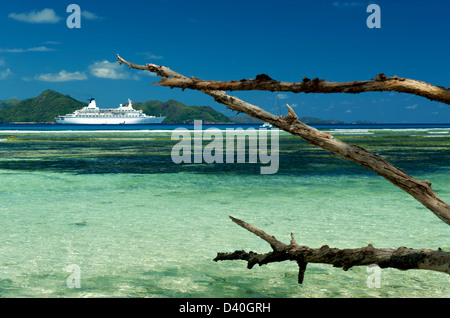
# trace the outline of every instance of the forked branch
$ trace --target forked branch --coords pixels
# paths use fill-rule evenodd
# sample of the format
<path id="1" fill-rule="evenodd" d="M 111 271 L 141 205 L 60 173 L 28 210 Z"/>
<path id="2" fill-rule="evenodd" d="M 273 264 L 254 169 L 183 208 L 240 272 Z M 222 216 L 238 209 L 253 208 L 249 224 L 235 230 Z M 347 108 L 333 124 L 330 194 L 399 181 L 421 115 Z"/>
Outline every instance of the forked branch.
<path id="1" fill-rule="evenodd" d="M 401 270 L 408 270 L 415 269 L 430 270 L 450 274 L 450 253 L 438 249 L 437 251 L 428 249 L 413 249 L 404 247 L 400 247 L 396 249 L 386 248 L 374 248 L 370 243 L 367 247 L 351 249 L 345 249 L 331 248 L 326 245 L 319 248 L 312 248 L 298 245 L 291 233 L 291 241 L 289 245 L 283 243 L 259 229 L 245 222 L 229 216 L 235 223 L 258 236 L 270 244 L 273 251 L 264 254 L 260 254 L 252 252 L 238 251 L 227 253 L 218 253 L 214 261 L 231 260 L 243 260 L 247 261 L 247 266 L 250 270 L 254 265 L 262 265 L 275 262 L 290 261 L 296 261 L 299 267 L 298 283 L 301 284 L 304 279 L 304 275 L 308 263 L 317 263 L 328 264 L 342 268 L 346 271 L 352 267 L 357 266 L 377 265 L 381 268 L 395 268 Z"/>
<path id="2" fill-rule="evenodd" d="M 289 112 L 287 116 L 279 117 L 268 112 L 257 106 L 248 103 L 227 94 L 221 90 L 209 90 L 210 86 L 203 86 L 200 90 L 204 93 L 214 97 L 214 100 L 225 105 L 229 109 L 249 115 L 267 122 L 280 129 L 303 138 L 310 143 L 371 170 L 383 177 L 412 196 L 431 211 L 446 224 L 450 225 L 450 206 L 438 197 L 432 189 L 429 180 L 421 181 L 407 174 L 401 169 L 396 167 L 378 155 L 372 153 L 358 146 L 349 144 L 335 138 L 329 133 L 320 131 L 301 122 L 293 110 L 288 106 Z M 186 77 L 167 68 L 153 64 L 137 65 L 126 61 L 117 55 L 118 61 L 127 65 L 132 68 L 154 72 L 160 76 L 166 78 L 182 79 L 178 84 L 174 80 L 167 86 L 186 88 Z M 434 93 L 425 97 L 448 103 L 448 89 L 435 87 L 439 93 Z M 386 84 L 392 80 L 380 76 L 374 81 Z M 264 77 L 259 77 L 259 82 L 274 81 Z M 409 81 L 396 78 L 393 82 L 409 83 Z M 170 83 L 165 78 L 164 83 Z M 253 83 L 258 82 L 258 77 Z M 353 91 L 342 91 L 351 93 Z M 435 90 L 430 86 L 431 91 Z M 223 88 L 222 86 L 212 86 Z"/>

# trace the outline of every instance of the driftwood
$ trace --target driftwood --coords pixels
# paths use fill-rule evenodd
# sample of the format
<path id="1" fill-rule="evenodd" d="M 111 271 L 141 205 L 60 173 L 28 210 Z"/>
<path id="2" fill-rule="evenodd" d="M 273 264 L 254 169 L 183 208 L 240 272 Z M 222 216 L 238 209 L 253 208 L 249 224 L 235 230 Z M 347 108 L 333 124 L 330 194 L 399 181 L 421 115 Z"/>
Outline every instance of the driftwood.
<path id="1" fill-rule="evenodd" d="M 270 244 L 273 250 L 272 252 L 261 254 L 251 252 L 239 251 L 228 253 L 218 253 L 214 261 L 229 260 L 243 260 L 247 261 L 247 266 L 250 270 L 254 265 L 264 265 L 269 263 L 287 261 L 296 261 L 299 267 L 298 284 L 303 282 L 305 270 L 308 263 L 315 263 L 330 264 L 336 267 L 340 267 L 346 271 L 352 267 L 359 266 L 377 265 L 381 268 L 394 268 L 402 270 L 421 269 L 436 271 L 450 274 L 450 253 L 439 250 L 436 251 L 428 249 L 413 249 L 404 247 L 400 247 L 396 249 L 386 248 L 374 248 L 370 243 L 367 247 L 351 249 L 345 249 L 331 248 L 326 245 L 315 249 L 298 245 L 291 233 L 291 241 L 289 245 L 283 243 L 279 241 L 274 237 L 267 234 L 263 231 L 245 222 L 229 216 L 235 223 L 253 233 Z"/>
<path id="2" fill-rule="evenodd" d="M 388 162 L 380 156 L 372 153 L 358 146 L 349 144 L 335 138 L 329 133 L 320 131 L 301 122 L 291 107 L 288 106 L 289 112 L 287 116 L 281 117 L 276 116 L 254 105 L 247 103 L 220 90 L 208 90 L 206 89 L 201 91 L 213 97 L 216 101 L 226 105 L 230 109 L 247 114 L 253 117 L 260 119 L 294 135 L 300 136 L 310 143 L 329 151 L 334 154 L 356 163 L 375 172 L 406 192 L 412 196 L 430 210 L 438 217 L 447 224 L 450 225 L 450 206 L 438 197 L 431 188 L 431 183 L 427 180 L 421 181 L 407 174 L 400 168 L 396 167 Z M 119 62 L 127 65 L 131 68 L 139 69 L 153 72 L 163 77 L 171 77 L 177 79 L 188 80 L 185 76 L 175 72 L 166 67 L 158 66 L 154 64 L 138 65 L 128 62 L 123 59 L 118 55 Z M 183 83 L 182 88 L 191 88 Z M 438 87 L 433 86 L 438 90 Z M 357 87 L 362 86 L 358 84 Z"/>
<path id="3" fill-rule="evenodd" d="M 427 83 L 415 80 L 403 78 L 397 76 L 389 77 L 380 72 L 374 79 L 366 81 L 356 81 L 339 83 L 326 81 L 316 78 L 312 79 L 304 78 L 302 82 L 293 83 L 276 81 L 264 74 L 259 75 L 254 79 L 245 79 L 238 81 L 207 81 L 193 78 L 189 79 L 185 78 L 162 78 L 159 85 L 164 86 L 202 90 L 213 90 L 236 91 L 254 90 L 277 91 L 300 93 L 353 93 L 372 92 L 393 91 L 418 95 L 432 100 L 450 104 L 450 90 L 443 87 L 431 85 Z"/>
<path id="4" fill-rule="evenodd" d="M 306 79 L 301 83 L 287 83 L 275 81 L 265 75 L 258 75 L 256 79 L 227 82 L 212 82 L 186 77 L 166 67 L 153 64 L 139 65 L 129 62 L 117 55 L 118 61 L 127 65 L 131 68 L 153 72 L 162 77 L 160 85 L 174 87 L 196 89 L 213 97 L 215 101 L 223 104 L 230 109 L 265 121 L 282 130 L 301 137 L 310 143 L 318 146 L 334 154 L 356 163 L 375 172 L 412 196 L 435 214 L 441 220 L 450 226 L 450 206 L 439 198 L 432 189 L 430 181 L 420 181 L 409 175 L 400 168 L 394 166 L 381 157 L 355 145 L 348 144 L 335 138 L 329 133 L 320 131 L 301 122 L 291 107 L 287 105 L 289 111 L 287 116 L 279 117 L 253 105 L 227 94 L 222 90 L 260 90 L 314 93 L 356 93 L 372 91 L 394 91 L 414 94 L 445 103 L 450 105 L 450 94 L 448 89 L 413 80 L 391 77 L 380 74 L 373 80 L 361 82 L 335 83 L 315 79 L 311 81 Z M 396 249 L 375 249 L 372 245 L 362 248 L 342 250 L 326 246 L 316 249 L 298 245 L 293 237 L 289 246 L 262 231 L 240 220 L 232 218 L 233 221 L 269 243 L 274 251 L 264 254 L 257 254 L 252 252 L 238 251 L 231 253 L 219 253 L 214 260 L 247 260 L 249 269 L 256 264 L 260 265 L 288 260 L 297 261 L 299 268 L 299 283 L 302 282 L 307 263 L 327 263 L 346 270 L 353 266 L 376 264 L 382 268 L 391 267 L 403 270 L 412 269 L 426 269 L 450 274 L 450 253 L 439 250 L 435 251 L 426 249 L 415 250 L 404 247 Z"/>

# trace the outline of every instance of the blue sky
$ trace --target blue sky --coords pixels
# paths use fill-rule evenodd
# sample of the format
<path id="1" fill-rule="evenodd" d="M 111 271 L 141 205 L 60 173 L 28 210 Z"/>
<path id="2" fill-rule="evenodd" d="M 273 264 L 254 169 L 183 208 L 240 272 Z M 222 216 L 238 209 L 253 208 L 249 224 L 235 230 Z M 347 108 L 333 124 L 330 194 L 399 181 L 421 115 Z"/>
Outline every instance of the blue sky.
<path id="1" fill-rule="evenodd" d="M 0 99 L 35 97 L 45 89 L 52 89 L 84 101 L 95 96 L 99 107 L 115 107 L 129 98 L 136 102 L 175 99 L 189 105 L 208 105 L 228 115 L 234 115 L 208 96 L 196 91 L 173 89 L 151 85 L 160 78 L 143 71 L 131 70 L 116 63 L 116 53 L 138 64 L 152 63 L 164 65 L 184 75 L 213 80 L 238 80 L 264 73 L 278 80 L 296 82 L 306 77 L 337 81 L 368 80 L 381 73 L 420 80 L 450 88 L 450 25 L 448 18 L 450 11 L 450 2 L 438 0 L 420 1 L 347 1 L 229 0 L 225 1 L 169 0 L 129 1 L 45 0 L 19 0 L 0 2 Z M 392 123 L 435 123 L 450 122 L 450 106 L 411 95 L 385 92 L 357 94 L 279 94 L 280 103 L 292 105 L 299 116 L 310 116 L 347 121 L 364 120 Z M 231 94 L 277 114 L 275 93 L 267 92 L 233 92 Z M 66 22 L 68 17 L 67 6 L 73 3 L 82 8 L 81 28 L 68 28 Z M 368 16 L 367 5 L 377 3 L 381 10 L 381 28 L 368 28 L 366 22 Z"/>

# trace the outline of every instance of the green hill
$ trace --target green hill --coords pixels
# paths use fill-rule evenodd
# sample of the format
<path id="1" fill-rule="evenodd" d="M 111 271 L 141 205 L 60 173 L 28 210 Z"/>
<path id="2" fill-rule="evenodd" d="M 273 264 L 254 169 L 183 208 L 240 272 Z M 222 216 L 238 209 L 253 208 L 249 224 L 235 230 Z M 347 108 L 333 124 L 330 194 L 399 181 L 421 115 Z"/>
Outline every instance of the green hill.
<path id="1" fill-rule="evenodd" d="M 0 100 L 0 123 L 32 122 L 36 123 L 53 122 L 56 116 L 71 113 L 87 105 L 87 103 L 81 102 L 69 96 L 50 90 L 46 90 L 36 97 L 22 100 L 14 99 L 4 100 Z M 204 124 L 212 123 L 216 124 L 233 123 L 233 122 L 240 123 L 256 124 L 263 123 L 259 120 L 246 115 L 230 118 L 208 106 L 189 106 L 172 99 L 166 102 L 162 102 L 157 100 L 152 100 L 141 103 L 133 103 L 134 109 L 142 109 L 147 115 L 162 116 L 166 116 L 163 122 L 165 124 L 191 124 L 196 120 L 201 120 Z M 307 124 L 343 124 L 344 122 L 336 120 L 325 120 L 313 117 L 303 117 L 300 120 Z"/>
<path id="2" fill-rule="evenodd" d="M 142 109 L 144 113 L 151 115 L 160 116 L 158 115 L 166 116 L 166 119 L 162 122 L 165 124 L 190 124 L 194 122 L 194 120 L 202 120 L 203 123 L 234 123 L 231 119 L 219 112 L 208 106 L 187 106 L 175 100 L 170 100 L 166 102 L 156 101 L 149 101 L 142 103 L 133 103 L 133 107 L 136 109 Z"/>
<path id="3" fill-rule="evenodd" d="M 87 103 L 81 102 L 73 98 L 68 95 L 64 95 L 52 90 L 46 90 L 36 97 L 20 101 L 16 100 L 0 101 L 0 123 L 29 122 L 53 122 L 55 116 L 71 113 L 87 105 Z M 193 123 L 194 120 L 201 120 L 205 123 L 233 123 L 233 121 L 226 116 L 208 106 L 188 106 L 174 100 L 163 102 L 154 100 L 141 103 L 133 103 L 134 109 L 142 109 L 146 114 L 158 116 L 160 115 L 168 117 L 162 122 L 168 124 L 180 124 Z"/>
<path id="4" fill-rule="evenodd" d="M 246 114 L 242 114 L 244 115 L 239 115 L 231 117 L 230 117 L 232 121 L 233 121 L 237 124 L 261 124 L 265 123 L 261 120 L 256 118 L 254 118 Z"/>
<path id="5" fill-rule="evenodd" d="M 16 104 L 21 101 L 18 99 L 10 99 L 8 100 L 0 100 L 0 110 L 5 109 Z"/>
<path id="6" fill-rule="evenodd" d="M 77 100 L 69 96 L 50 90 L 46 90 L 36 97 L 23 100 L 14 99 L 6 100 L 0 100 L 0 123 L 25 122 L 53 122 L 55 116 L 71 113 L 87 105 L 88 104 Z M 247 115 L 230 118 L 208 106 L 188 106 L 175 100 L 170 100 L 166 102 L 155 100 L 150 101 L 133 103 L 134 109 L 142 109 L 147 115 L 166 116 L 163 124 L 191 124 L 196 120 L 202 120 L 203 123 L 242 123 L 257 124 L 262 122 Z M 307 124 L 342 124 L 346 122 L 332 120 L 324 120 L 313 117 L 304 117 L 300 120 Z"/>
<path id="7" fill-rule="evenodd" d="M 303 117 L 299 120 L 306 124 L 347 124 L 343 121 L 333 120 L 325 120 L 314 117 Z"/>
<path id="8" fill-rule="evenodd" d="M 0 123 L 23 122 L 53 122 L 55 117 L 62 114 L 70 113 L 87 105 L 87 104 L 74 99 L 70 96 L 61 94 L 51 90 L 46 90 L 36 97 L 20 101 L 10 106 L 0 110 Z"/>

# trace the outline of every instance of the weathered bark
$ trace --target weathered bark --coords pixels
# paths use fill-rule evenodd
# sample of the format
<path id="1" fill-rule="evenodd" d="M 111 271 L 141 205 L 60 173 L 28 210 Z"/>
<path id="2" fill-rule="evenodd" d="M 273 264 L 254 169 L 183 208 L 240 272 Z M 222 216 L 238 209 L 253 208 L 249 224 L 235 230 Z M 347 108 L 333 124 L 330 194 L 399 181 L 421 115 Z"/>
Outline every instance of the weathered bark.
<path id="1" fill-rule="evenodd" d="M 416 269 L 429 270 L 446 273 L 450 275 L 450 253 L 439 250 L 436 251 L 428 249 L 413 249 L 404 247 L 400 247 L 396 249 L 388 248 L 374 248 L 370 243 L 367 247 L 351 249 L 345 249 L 331 248 L 326 245 L 319 248 L 312 248 L 298 245 L 291 233 L 291 244 L 285 244 L 261 230 L 245 222 L 229 216 L 235 223 L 253 233 L 270 244 L 273 251 L 264 254 L 260 254 L 252 252 L 238 251 L 227 253 L 218 253 L 214 261 L 229 260 L 243 260 L 247 261 L 247 266 L 250 270 L 254 265 L 262 265 L 275 262 L 290 261 L 296 261 L 299 267 L 298 283 L 302 284 L 304 278 L 304 274 L 308 263 L 316 263 L 329 264 L 335 267 L 341 267 L 345 271 L 355 266 L 360 266 L 377 265 L 381 268 L 395 268 L 401 270 L 407 270 Z"/>
<path id="2" fill-rule="evenodd" d="M 435 214 L 439 218 L 450 226 L 450 206 L 438 197 L 431 188 L 431 183 L 428 181 L 421 181 L 407 174 L 403 170 L 392 165 L 381 157 L 355 145 L 348 144 L 340 140 L 335 138 L 329 133 L 320 131 L 301 122 L 290 106 L 288 105 L 289 112 L 287 116 L 283 117 L 276 116 L 254 105 L 247 103 L 220 90 L 214 90 L 202 89 L 201 91 L 213 97 L 216 101 L 225 105 L 230 109 L 239 112 L 245 113 L 253 117 L 260 119 L 294 135 L 300 136 L 310 143 L 318 146 L 334 154 L 356 163 L 375 172 L 406 192 L 412 196 Z M 163 77 L 172 77 L 178 79 L 187 79 L 186 77 L 169 69 L 169 68 L 152 64 L 142 65 L 137 65 L 126 61 L 117 55 L 119 62 L 127 65 L 132 68 L 150 71 L 155 73 Z M 171 87 L 175 87 L 177 83 L 172 83 Z M 387 81 L 383 80 L 380 82 L 384 83 Z M 183 83 L 181 87 L 186 88 Z M 396 79 L 395 81 L 404 82 Z"/>
<path id="3" fill-rule="evenodd" d="M 427 98 L 431 100 L 450 104 L 450 89 L 438 86 L 415 80 L 396 77 L 388 77 L 381 73 L 373 79 L 368 81 L 336 82 L 330 82 L 315 78 L 312 80 L 305 78 L 300 82 L 295 83 L 276 81 L 263 74 L 259 75 L 254 79 L 245 79 L 238 81 L 209 81 L 193 78 L 189 79 L 185 78 L 162 78 L 159 85 L 164 86 L 202 90 L 213 90 L 236 91 L 254 90 L 277 91 L 299 93 L 352 93 L 392 91 L 413 94 Z"/>

